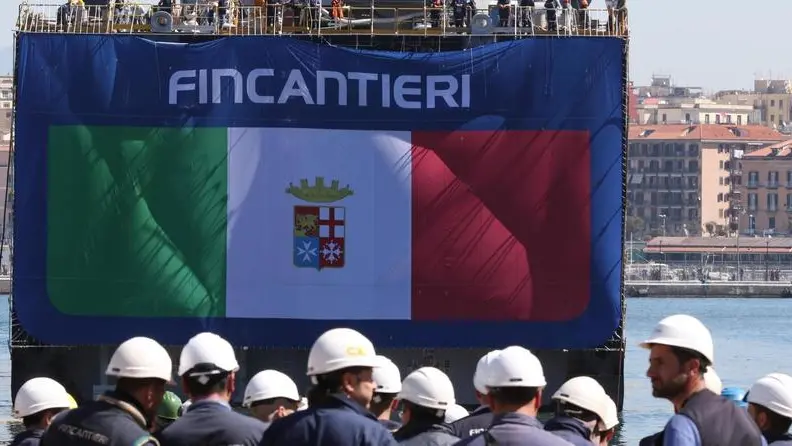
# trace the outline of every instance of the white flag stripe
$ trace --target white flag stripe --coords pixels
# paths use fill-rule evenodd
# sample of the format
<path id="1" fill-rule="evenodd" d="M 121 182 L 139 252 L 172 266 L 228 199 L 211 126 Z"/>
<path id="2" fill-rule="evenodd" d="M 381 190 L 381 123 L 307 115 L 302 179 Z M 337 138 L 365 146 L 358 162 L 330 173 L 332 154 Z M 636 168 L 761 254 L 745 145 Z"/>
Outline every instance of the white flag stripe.
<path id="1" fill-rule="evenodd" d="M 411 319 L 411 141 L 409 132 L 397 132 L 272 128 L 250 129 L 229 129 L 229 172 L 227 280 L 226 317 L 255 318 L 341 319 Z M 310 193 L 299 198 L 287 192 L 291 185 L 300 190 L 315 189 L 317 176 L 331 195 L 348 186 L 352 193 L 331 201 L 314 198 Z M 300 225 L 295 233 L 295 221 Z"/>

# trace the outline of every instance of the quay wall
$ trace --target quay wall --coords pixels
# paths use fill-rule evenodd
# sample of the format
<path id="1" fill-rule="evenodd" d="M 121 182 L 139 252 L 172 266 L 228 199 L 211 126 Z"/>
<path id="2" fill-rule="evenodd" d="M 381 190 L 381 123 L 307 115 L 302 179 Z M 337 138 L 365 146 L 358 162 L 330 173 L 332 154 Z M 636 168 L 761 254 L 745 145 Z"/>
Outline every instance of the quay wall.
<path id="1" fill-rule="evenodd" d="M 710 297 L 757 298 L 792 298 L 792 283 L 784 282 L 712 282 L 702 283 L 698 281 L 680 282 L 634 281 L 626 281 L 625 286 L 625 292 L 627 296 L 632 298 L 651 297 Z"/>

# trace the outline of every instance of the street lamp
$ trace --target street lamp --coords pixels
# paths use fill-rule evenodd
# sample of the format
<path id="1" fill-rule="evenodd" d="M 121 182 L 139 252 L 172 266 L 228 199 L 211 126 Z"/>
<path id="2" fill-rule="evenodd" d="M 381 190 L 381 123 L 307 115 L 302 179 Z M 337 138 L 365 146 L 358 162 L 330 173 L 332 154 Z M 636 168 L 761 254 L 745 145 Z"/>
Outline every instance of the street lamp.
<path id="1" fill-rule="evenodd" d="M 666 218 L 667 218 L 666 214 L 662 213 L 658 215 L 662 220 L 662 234 L 664 238 L 666 235 Z"/>

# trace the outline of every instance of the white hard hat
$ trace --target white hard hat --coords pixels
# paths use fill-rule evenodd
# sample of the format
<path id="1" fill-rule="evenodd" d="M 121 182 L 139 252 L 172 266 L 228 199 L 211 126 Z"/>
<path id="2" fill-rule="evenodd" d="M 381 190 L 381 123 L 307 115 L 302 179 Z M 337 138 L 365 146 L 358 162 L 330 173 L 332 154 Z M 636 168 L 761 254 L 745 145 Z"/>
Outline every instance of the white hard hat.
<path id="1" fill-rule="evenodd" d="M 648 339 L 647 339 L 639 345 L 644 348 L 650 349 L 653 344 L 657 344 L 688 349 L 699 353 L 707 359 L 711 364 L 714 363 L 714 348 L 711 334 L 704 324 L 694 317 L 689 315 L 679 314 L 666 317 L 656 325 Z"/>
<path id="2" fill-rule="evenodd" d="M 239 365 L 236 359 L 233 348 L 229 342 L 216 334 L 208 332 L 203 332 L 192 337 L 183 348 L 181 352 L 178 370 L 178 375 L 182 376 L 199 364 L 212 364 L 221 371 L 226 372 L 234 372 L 239 369 Z"/>
<path id="3" fill-rule="evenodd" d="M 382 365 L 381 358 L 377 356 L 373 345 L 370 340 L 360 333 L 354 330 L 346 328 L 336 328 L 323 333 L 314 343 L 309 353 L 307 372 L 308 376 L 321 375 L 351 367 L 377 367 Z"/>
<path id="4" fill-rule="evenodd" d="M 538 358 L 525 348 L 518 346 L 511 346 L 504 349 L 497 355 L 493 358 L 486 375 L 487 387 L 491 388 L 508 387 L 544 387 L 546 382 L 542 366 Z"/>
<path id="5" fill-rule="evenodd" d="M 713 367 L 709 366 L 703 376 L 705 385 L 707 389 L 716 394 L 719 395 L 721 394 L 723 387 L 722 382 L 720 378 Z"/>
<path id="6" fill-rule="evenodd" d="M 611 411 L 616 411 L 615 404 L 607 394 L 604 389 L 597 381 L 590 377 L 584 376 L 579 376 L 571 379 L 564 383 L 555 393 L 552 397 L 553 400 L 573 405 L 593 413 L 597 415 L 605 431 L 618 424 L 617 414 Z"/>
<path id="7" fill-rule="evenodd" d="M 65 409 L 71 407 L 71 402 L 68 394 L 65 388 L 58 382 L 50 378 L 42 377 L 27 380 L 19 389 L 14 402 L 13 415 L 20 418 L 35 414 L 44 410 L 50 409 L 61 408 Z"/>
<path id="8" fill-rule="evenodd" d="M 747 395 L 747 402 L 762 406 L 775 413 L 783 417 L 792 418 L 792 378 L 788 375 L 780 373 L 773 373 L 759 379 L 750 389 Z"/>
<path id="9" fill-rule="evenodd" d="M 145 337 L 134 337 L 122 343 L 113 353 L 106 370 L 106 375 L 124 378 L 142 379 L 147 378 L 157 378 L 170 382 L 172 377 L 172 361 L 170 356 L 163 346 L 153 339 Z"/>
<path id="10" fill-rule="evenodd" d="M 396 394 L 400 392 L 402 388 L 401 377 L 398 366 L 389 359 L 383 356 L 379 356 L 382 363 L 381 367 L 374 369 L 373 374 L 373 379 L 376 385 L 376 393 Z"/>
<path id="11" fill-rule="evenodd" d="M 402 383 L 402 389 L 397 398 L 400 400 L 405 400 L 422 407 L 434 409 L 445 410 L 449 409 L 455 402 L 455 398 L 453 385 L 451 381 L 445 373 L 438 369 L 433 367 L 422 367 L 409 374 Z"/>
<path id="12" fill-rule="evenodd" d="M 264 400 L 276 398 L 285 398 L 296 402 L 300 401 L 299 393 L 296 385 L 292 379 L 284 373 L 274 370 L 265 370 L 259 372 L 250 379 L 245 389 L 243 400 L 243 406 L 248 407 L 254 402 Z"/>
<path id="13" fill-rule="evenodd" d="M 489 391 L 486 384 L 486 376 L 493 358 L 497 356 L 502 350 L 494 350 L 489 352 L 480 358 L 477 364 L 473 378 L 474 388 L 480 393 L 486 395 Z"/>
<path id="14" fill-rule="evenodd" d="M 451 423 L 462 418 L 468 417 L 469 413 L 464 407 L 460 405 L 455 403 L 448 408 L 445 413 L 445 423 Z"/>

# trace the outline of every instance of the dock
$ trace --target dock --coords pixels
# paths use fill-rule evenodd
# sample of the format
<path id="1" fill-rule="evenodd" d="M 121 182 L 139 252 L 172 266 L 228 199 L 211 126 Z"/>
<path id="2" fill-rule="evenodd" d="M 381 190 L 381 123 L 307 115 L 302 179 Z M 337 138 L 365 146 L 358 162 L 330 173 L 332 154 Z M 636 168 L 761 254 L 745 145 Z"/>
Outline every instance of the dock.
<path id="1" fill-rule="evenodd" d="M 631 298 L 664 297 L 678 297 L 682 298 L 699 297 L 763 298 L 792 298 L 792 282 L 777 282 L 755 281 L 750 282 L 718 281 L 703 282 L 699 281 L 626 281 L 625 286 L 625 294 Z"/>

